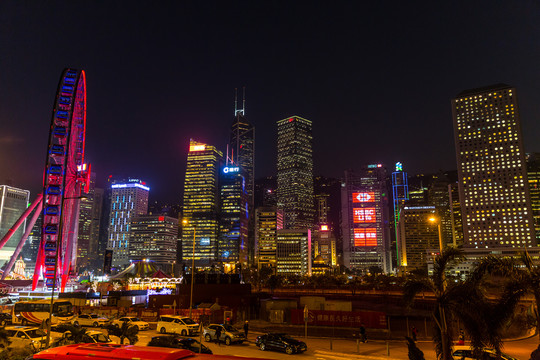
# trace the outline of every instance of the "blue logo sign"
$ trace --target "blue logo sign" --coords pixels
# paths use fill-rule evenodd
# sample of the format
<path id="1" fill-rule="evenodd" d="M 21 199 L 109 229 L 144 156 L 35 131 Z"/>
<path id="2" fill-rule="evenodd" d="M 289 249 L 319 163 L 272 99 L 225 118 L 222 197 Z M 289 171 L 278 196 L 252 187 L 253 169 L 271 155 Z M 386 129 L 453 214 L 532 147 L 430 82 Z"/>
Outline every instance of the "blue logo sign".
<path id="1" fill-rule="evenodd" d="M 200 239 L 200 245 L 202 246 L 206 246 L 210 245 L 210 238 L 206 237 Z"/>
<path id="2" fill-rule="evenodd" d="M 230 256 L 230 252 L 228 251 L 224 251 L 223 253 L 223 257 L 226 258 L 228 258 Z"/>
<path id="3" fill-rule="evenodd" d="M 223 172 L 227 174 L 228 173 L 235 173 L 239 172 L 239 167 L 225 167 L 223 170 Z"/>

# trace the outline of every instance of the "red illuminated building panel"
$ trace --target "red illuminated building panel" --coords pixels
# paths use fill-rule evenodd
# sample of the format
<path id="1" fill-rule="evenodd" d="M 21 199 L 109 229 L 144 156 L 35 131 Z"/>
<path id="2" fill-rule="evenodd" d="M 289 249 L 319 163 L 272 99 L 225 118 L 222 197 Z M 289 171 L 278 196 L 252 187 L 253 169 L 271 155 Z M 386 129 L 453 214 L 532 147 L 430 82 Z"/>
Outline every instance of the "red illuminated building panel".
<path id="1" fill-rule="evenodd" d="M 375 200 L 375 193 L 373 192 L 354 192 L 353 191 L 352 196 L 353 203 L 357 203 L 374 202 Z"/>
<path id="2" fill-rule="evenodd" d="M 377 246 L 377 237 L 376 228 L 355 228 L 354 231 L 354 242 L 355 246 L 360 247 L 368 247 Z"/>
<path id="3" fill-rule="evenodd" d="M 376 221 L 375 208 L 354 208 L 353 211 L 353 217 L 354 223 L 375 223 Z"/>

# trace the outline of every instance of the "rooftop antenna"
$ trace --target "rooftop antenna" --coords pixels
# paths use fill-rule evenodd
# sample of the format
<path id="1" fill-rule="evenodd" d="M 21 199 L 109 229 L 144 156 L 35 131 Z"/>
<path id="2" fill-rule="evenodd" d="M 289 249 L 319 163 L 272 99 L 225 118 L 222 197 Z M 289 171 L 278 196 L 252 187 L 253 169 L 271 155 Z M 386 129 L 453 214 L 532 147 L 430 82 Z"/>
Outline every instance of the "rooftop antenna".
<path id="1" fill-rule="evenodd" d="M 243 86 L 243 102 L 242 115 L 245 116 L 246 101 L 246 97 L 245 92 L 246 88 L 247 87 Z"/>
<path id="2" fill-rule="evenodd" d="M 235 116 L 236 116 L 238 112 L 237 107 L 237 88 L 235 88 L 235 110 L 234 108 L 235 112 L 234 111 Z"/>

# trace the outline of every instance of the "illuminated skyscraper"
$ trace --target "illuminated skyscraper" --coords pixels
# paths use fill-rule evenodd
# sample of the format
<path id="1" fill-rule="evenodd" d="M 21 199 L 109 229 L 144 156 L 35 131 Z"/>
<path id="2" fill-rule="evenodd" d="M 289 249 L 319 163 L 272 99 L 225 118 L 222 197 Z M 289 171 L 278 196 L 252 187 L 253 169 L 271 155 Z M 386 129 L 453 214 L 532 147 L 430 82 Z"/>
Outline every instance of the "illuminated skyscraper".
<path id="1" fill-rule="evenodd" d="M 451 212 L 452 232 L 452 236 L 453 242 L 455 246 L 459 247 L 463 246 L 463 227 L 462 222 L 461 207 L 459 197 L 459 192 L 458 183 L 456 182 L 448 185 L 448 189 L 450 200 Z"/>
<path id="2" fill-rule="evenodd" d="M 403 171 L 403 165 L 400 161 L 395 164 L 395 170 L 392 174 L 393 221 L 391 225 L 392 225 L 394 232 L 394 237 L 391 248 L 393 256 L 392 259 L 392 264 L 397 266 L 401 263 L 400 254 L 401 253 L 398 247 L 399 243 L 399 236 L 398 223 L 401 209 L 405 203 L 405 202 L 409 200 L 409 193 L 407 173 Z"/>
<path id="3" fill-rule="evenodd" d="M 428 254 L 435 254 L 439 252 L 439 243 L 438 226 L 430 221 L 436 214 L 436 210 L 435 206 L 404 206 L 401 211 L 398 225 L 399 231 L 399 244 L 401 264 L 400 265 L 406 272 L 415 269 L 427 269 Z"/>
<path id="4" fill-rule="evenodd" d="M 342 187 L 342 225 L 344 261 L 344 265 L 351 269 L 360 269 L 366 271 L 371 267 L 377 267 L 386 273 L 391 271 L 390 229 L 388 224 L 390 220 L 388 203 L 389 199 L 386 186 L 386 172 L 382 164 L 371 164 L 356 173 L 350 170 L 345 172 L 345 182 Z"/>
<path id="5" fill-rule="evenodd" d="M 0 185 L 0 238 L 2 238 L 15 223 L 27 208 L 29 203 L 30 192 L 27 190 L 20 189 L 6 185 Z M 0 251 L 0 264 L 9 261 L 17 246 L 21 239 L 26 227 L 26 219 Z"/>
<path id="6" fill-rule="evenodd" d="M 259 268 L 262 266 L 267 265 L 276 268 L 276 253 L 277 231 L 283 229 L 283 211 L 274 206 L 270 206 L 268 207 L 260 207 L 256 209 L 255 231 L 256 231 L 255 245 L 256 253 L 255 262 Z"/>
<path id="7" fill-rule="evenodd" d="M 147 214 L 148 204 L 148 197 L 150 188 L 146 186 L 146 183 L 138 179 L 128 179 L 128 181 L 122 181 L 116 180 L 111 182 L 111 202 L 109 218 L 108 233 L 108 241 L 107 250 L 112 250 L 112 268 L 119 270 L 129 264 L 129 243 L 131 227 L 131 221 L 133 217 Z"/>
<path id="8" fill-rule="evenodd" d="M 166 216 L 158 215 L 141 215 L 133 218 L 131 224 L 131 231 L 129 249 L 129 256 L 130 260 L 142 260 L 147 259 L 152 261 L 157 265 L 165 272 L 173 272 L 173 265 L 176 260 L 176 251 L 178 232 L 178 219 Z"/>
<path id="9" fill-rule="evenodd" d="M 237 263 L 240 263 L 243 268 L 247 267 L 248 255 L 248 228 L 249 210 L 248 197 L 245 178 L 240 167 L 227 165 L 221 169 L 220 180 L 220 202 L 221 206 L 219 226 L 218 260 L 223 264 L 226 272 L 233 271 Z"/>
<path id="10" fill-rule="evenodd" d="M 465 246 L 475 248 L 528 247 L 536 245 L 525 161 L 516 93 L 516 89 L 504 84 L 500 84 L 487 87 L 462 91 L 452 102 L 460 198 L 463 219 L 464 239 Z"/>
<path id="11" fill-rule="evenodd" d="M 313 171 L 312 144 L 312 121 L 296 116 L 277 121 L 278 129 L 277 152 L 277 186 L 278 207 L 284 210 L 284 224 L 286 229 L 299 229 L 312 228 L 314 224 Z"/>
<path id="12" fill-rule="evenodd" d="M 219 202 L 219 189 L 218 180 L 220 165 L 224 155 L 213 146 L 191 140 L 187 160 L 187 166 L 184 185 L 183 215 L 188 224 L 183 225 L 182 238 L 182 250 L 183 262 L 190 267 L 192 257 L 194 256 L 196 266 L 209 267 L 217 260 L 217 253 L 219 226 L 218 218 Z M 195 254 L 193 254 L 193 244 L 195 234 Z"/>
<path id="13" fill-rule="evenodd" d="M 94 198 L 96 174 L 91 171 L 90 178 L 90 183 L 88 189 L 88 193 L 84 192 L 84 188 L 82 195 L 83 197 L 80 202 L 79 217 L 79 224 L 77 247 L 77 267 L 81 269 L 87 269 L 89 266 L 91 261 L 90 256 L 92 253 L 90 247 L 92 226 L 94 210 Z"/>
<path id="14" fill-rule="evenodd" d="M 255 139 L 255 129 L 252 123 L 245 116 L 246 105 L 245 94 L 245 89 L 244 87 L 242 109 L 238 109 L 236 94 L 235 95 L 235 117 L 231 127 L 229 147 L 231 154 L 231 159 L 233 163 L 241 169 L 245 180 L 245 189 L 247 194 L 248 206 L 248 238 L 245 239 L 245 245 L 248 257 L 251 263 L 254 255 L 254 241 L 255 236 L 254 223 L 254 193 Z"/>

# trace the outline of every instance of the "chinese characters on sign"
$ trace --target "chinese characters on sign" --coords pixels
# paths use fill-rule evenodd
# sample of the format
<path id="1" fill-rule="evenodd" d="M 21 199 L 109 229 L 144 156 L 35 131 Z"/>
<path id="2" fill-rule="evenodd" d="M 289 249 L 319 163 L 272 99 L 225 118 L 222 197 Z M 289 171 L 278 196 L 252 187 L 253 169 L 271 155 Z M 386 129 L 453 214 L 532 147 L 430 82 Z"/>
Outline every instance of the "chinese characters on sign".
<path id="1" fill-rule="evenodd" d="M 368 246 L 377 246 L 377 233 L 376 228 L 354 228 L 354 245 L 359 247 Z"/>

